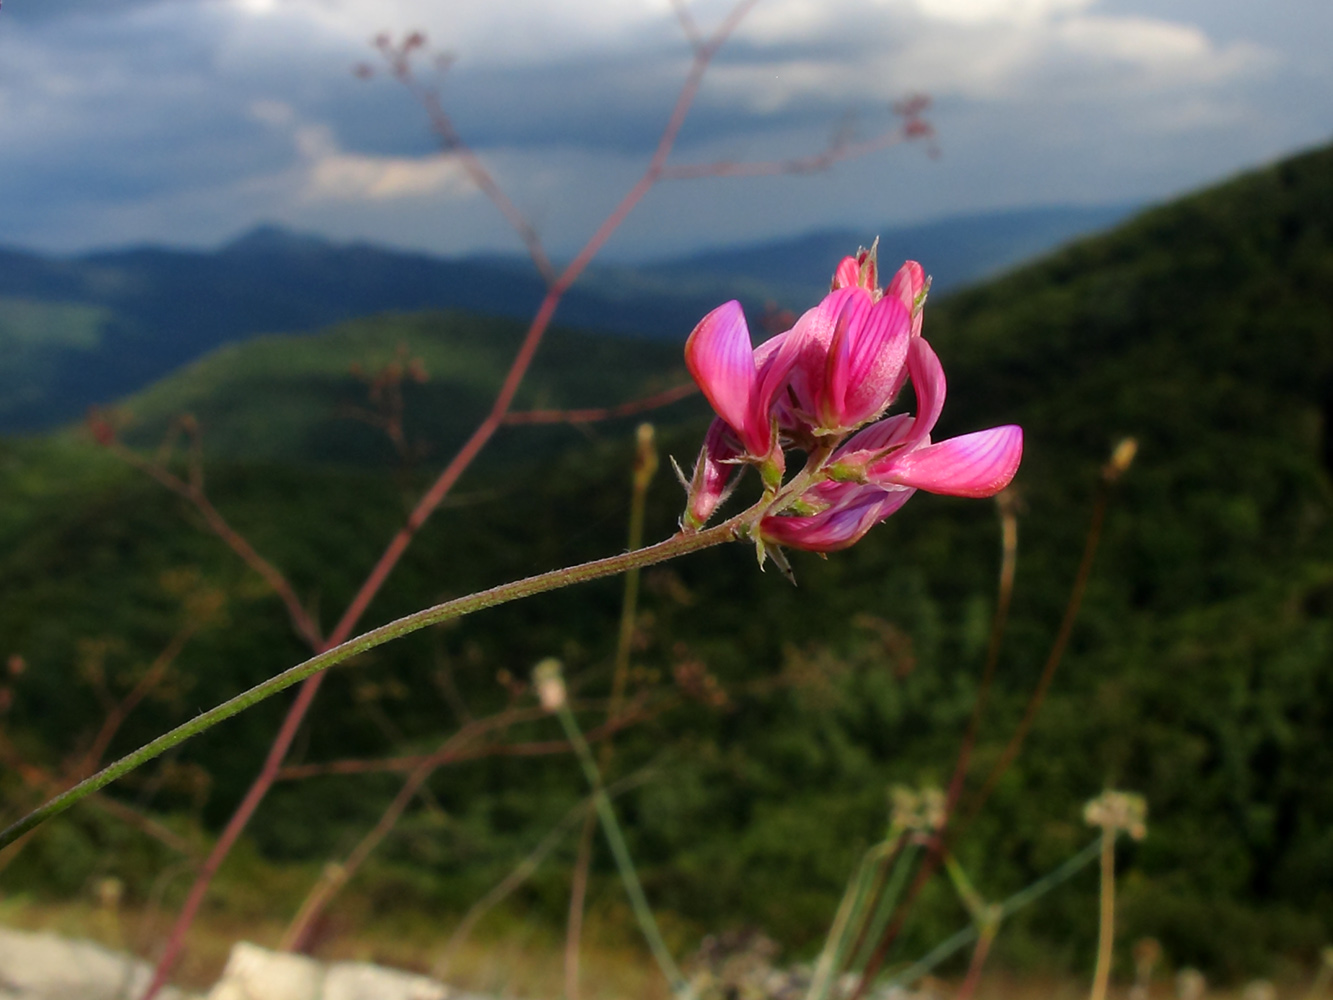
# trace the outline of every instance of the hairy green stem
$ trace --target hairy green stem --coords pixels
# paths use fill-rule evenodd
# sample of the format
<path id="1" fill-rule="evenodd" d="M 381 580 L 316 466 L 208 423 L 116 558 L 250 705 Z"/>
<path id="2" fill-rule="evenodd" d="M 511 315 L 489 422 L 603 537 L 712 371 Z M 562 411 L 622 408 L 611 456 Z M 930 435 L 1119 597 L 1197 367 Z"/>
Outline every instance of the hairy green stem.
<path id="1" fill-rule="evenodd" d="M 60 814 L 101 788 L 191 737 L 332 666 L 412 632 L 485 609 L 557 589 L 622 573 L 630 569 L 651 565 L 739 538 L 748 524 L 766 509 L 763 502 L 713 527 L 691 533 L 681 533 L 654 545 L 614 556 L 525 578 L 415 612 L 329 649 L 257 685 L 146 744 L 73 787 L 0 832 L 0 848 L 4 848 L 41 823 Z"/>

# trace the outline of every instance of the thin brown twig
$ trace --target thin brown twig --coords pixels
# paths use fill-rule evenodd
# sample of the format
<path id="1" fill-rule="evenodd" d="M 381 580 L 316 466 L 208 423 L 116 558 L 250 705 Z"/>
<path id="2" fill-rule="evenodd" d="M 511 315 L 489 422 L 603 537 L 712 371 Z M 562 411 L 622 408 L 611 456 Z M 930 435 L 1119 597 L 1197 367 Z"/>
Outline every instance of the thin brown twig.
<path id="1" fill-rule="evenodd" d="M 81 780 L 94 772 L 100 764 L 108 747 L 126 719 L 140 703 L 160 682 L 189 641 L 206 623 L 206 617 L 191 616 L 178 631 L 127 695 L 109 711 L 91 745 L 72 775 L 71 784 Z"/>
<path id="2" fill-rule="evenodd" d="M 1013 490 L 1008 490 L 1001 493 L 996 499 L 1001 525 L 1001 566 L 998 579 L 996 608 L 992 620 L 986 658 L 975 704 L 946 795 L 945 812 L 945 823 L 952 817 L 963 789 L 983 717 L 988 704 L 1009 615 L 1014 587 L 1018 538 L 1017 501 Z"/>
<path id="3" fill-rule="evenodd" d="M 383 35 L 378 41 L 380 49 L 393 75 L 413 96 L 427 113 L 431 126 L 446 153 L 460 163 L 472 181 L 496 207 L 523 242 L 533 263 L 549 286 L 556 281 L 556 270 L 545 250 L 538 231 L 526 216 L 506 194 L 479 156 L 464 141 L 443 105 L 438 90 L 421 82 L 412 69 L 410 41 L 416 34 L 395 49 Z"/>
<path id="4" fill-rule="evenodd" d="M 719 160 L 707 163 L 670 165 L 662 172 L 663 179 L 676 180 L 718 177 L 750 177 L 816 173 L 827 170 L 841 162 L 885 149 L 906 141 L 933 135 L 933 129 L 924 119 L 912 118 L 898 126 L 868 139 L 855 142 L 836 140 L 820 153 L 780 160 L 762 161 Z"/>
<path id="5" fill-rule="evenodd" d="M 639 399 L 609 407 L 580 409 L 545 409 L 509 412 L 502 421 L 507 425 L 552 424 L 562 423 L 585 424 L 635 415 L 663 407 L 699 392 L 697 385 L 691 383 L 679 385 Z"/>
<path id="6" fill-rule="evenodd" d="M 442 763 L 501 756 L 522 757 L 546 756 L 567 752 L 571 749 L 565 740 L 543 740 L 517 743 L 488 743 L 461 750 L 435 751 L 429 754 L 363 759 L 356 758 L 317 763 L 284 766 L 279 772 L 279 780 L 303 780 L 319 776 L 410 772 L 429 762 Z M 586 738 L 591 742 L 601 741 L 630 726 L 648 721 L 679 703 L 676 698 L 665 698 L 653 705 L 622 713 L 614 724 L 605 724 L 589 731 Z M 538 707 L 527 709 L 512 709 L 487 718 L 473 720 L 464 726 L 476 726 L 475 734 L 479 735 L 491 730 L 550 715 Z"/>
<path id="7" fill-rule="evenodd" d="M 671 5 L 684 34 L 694 52 L 699 53 L 705 44 L 703 35 L 685 0 L 671 0 Z"/>
<path id="8" fill-rule="evenodd" d="M 976 798 L 970 805 L 964 827 L 970 825 L 1000 780 L 1020 751 L 1050 688 L 1068 645 L 1083 599 L 1101 537 L 1112 481 L 1104 475 L 1100 481 L 1082 556 L 1062 621 L 1040 677 L 1017 728 L 992 769 Z"/>
<path id="9" fill-rule="evenodd" d="M 248 540 L 231 526 L 212 504 L 198 482 L 187 482 L 169 471 L 164 465 L 145 459 L 114 436 L 103 441 L 112 453 L 190 503 L 203 517 L 209 529 L 251 568 L 263 578 L 282 601 L 297 633 L 314 648 L 321 648 L 323 644 L 317 624 L 302 604 L 294 589 L 283 573 L 257 552 Z"/>
<path id="10" fill-rule="evenodd" d="M 302 950 L 307 944 L 311 930 L 328 903 L 340 892 L 394 827 L 414 797 L 423 792 L 425 782 L 439 769 L 448 764 L 507 751 L 516 755 L 532 756 L 568 752 L 572 749 L 567 741 L 546 741 L 490 747 L 469 747 L 480 737 L 492 730 L 513 724 L 519 716 L 528 716 L 526 710 L 510 709 L 490 718 L 475 720 L 466 724 L 445 740 L 435 752 L 417 760 L 407 779 L 374 826 L 362 839 L 342 863 L 327 865 L 320 880 L 308 895 L 285 933 L 280 946 L 282 950 Z M 616 719 L 601 727 L 604 737 L 646 717 L 641 715 L 634 718 Z M 537 708 L 538 716 L 548 714 Z"/>

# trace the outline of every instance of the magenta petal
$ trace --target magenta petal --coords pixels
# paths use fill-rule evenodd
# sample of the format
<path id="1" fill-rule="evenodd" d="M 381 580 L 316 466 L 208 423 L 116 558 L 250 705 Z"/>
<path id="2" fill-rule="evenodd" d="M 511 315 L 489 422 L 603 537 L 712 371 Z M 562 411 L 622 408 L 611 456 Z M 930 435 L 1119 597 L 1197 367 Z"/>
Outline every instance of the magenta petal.
<path id="1" fill-rule="evenodd" d="M 919 337 L 922 332 L 924 300 L 923 295 L 927 286 L 925 274 L 919 262 L 909 260 L 904 263 L 894 276 L 885 292 L 885 297 L 898 299 L 908 311 L 910 319 L 911 337 Z M 891 396 L 896 396 L 901 389 L 906 379 L 906 372 L 902 371 L 898 376 L 894 384 Z"/>
<path id="2" fill-rule="evenodd" d="M 860 266 L 858 260 L 854 257 L 849 256 L 844 258 L 837 267 L 832 280 L 831 289 L 835 290 L 858 285 L 860 277 Z"/>
<path id="3" fill-rule="evenodd" d="M 720 417 L 710 425 L 691 477 L 685 520 L 688 526 L 696 529 L 705 524 L 730 491 L 730 483 L 737 468 L 733 460 L 741 456 L 742 449 L 728 425 Z"/>
<path id="4" fill-rule="evenodd" d="M 894 414 L 870 425 L 848 439 L 833 455 L 831 464 L 847 463 L 854 465 L 869 462 L 880 454 L 906 441 L 915 423 L 915 418 L 909 414 Z"/>
<path id="5" fill-rule="evenodd" d="M 874 308 L 869 294 L 851 296 L 845 299 L 837 316 L 833 333 L 825 356 L 823 380 L 815 385 L 817 412 L 824 427 L 830 429 L 846 427 L 845 399 L 853 383 L 853 355 L 862 330 Z"/>
<path id="6" fill-rule="evenodd" d="M 828 354 L 839 314 L 849 299 L 868 296 L 866 291 L 858 287 L 848 287 L 831 292 L 819 304 L 802 315 L 787 335 L 787 339 L 780 350 L 794 352 L 796 356 L 790 372 L 790 384 L 798 407 L 813 415 L 819 411 L 817 405 L 824 379 Z"/>
<path id="7" fill-rule="evenodd" d="M 902 507 L 915 491 L 911 489 L 902 489 L 889 492 L 873 487 L 858 487 L 846 503 L 816 515 L 799 517 L 768 517 L 761 522 L 760 530 L 763 539 L 789 547 L 811 551 L 828 552 L 844 549 L 856 543 L 875 525 Z"/>
<path id="8" fill-rule="evenodd" d="M 872 476 L 875 483 L 909 486 L 940 494 L 978 498 L 993 496 L 1010 483 L 1021 461 L 1023 440 L 1021 428 L 1008 425 L 964 435 L 908 452 L 900 452 L 873 468 Z"/>
<path id="9" fill-rule="evenodd" d="M 769 426 L 755 427 L 751 416 L 751 402 L 756 389 L 757 375 L 749 333 L 741 306 L 735 300 L 719 306 L 704 317 L 690 335 L 685 348 L 685 359 L 688 369 L 717 414 L 740 436 L 742 442 L 752 454 L 762 455 L 768 452 Z"/>
<path id="10" fill-rule="evenodd" d="M 916 302 L 925 287 L 924 270 L 918 262 L 909 260 L 896 272 L 885 291 L 885 295 L 899 299 L 911 314 L 917 313 Z"/>
<path id="11" fill-rule="evenodd" d="M 926 441 L 938 420 L 943 408 L 946 392 L 946 382 L 943 369 L 936 354 L 926 341 L 919 337 L 912 337 L 909 342 L 907 354 L 907 364 L 917 399 L 916 421 L 912 433 L 905 444 L 905 448 L 914 448 Z"/>
<path id="12" fill-rule="evenodd" d="M 910 319 L 907 311 L 897 299 L 885 297 L 875 304 L 856 332 L 848 358 L 848 387 L 843 400 L 845 427 L 855 426 L 878 415 L 890 403 L 899 375 L 903 370 L 910 340 Z"/>

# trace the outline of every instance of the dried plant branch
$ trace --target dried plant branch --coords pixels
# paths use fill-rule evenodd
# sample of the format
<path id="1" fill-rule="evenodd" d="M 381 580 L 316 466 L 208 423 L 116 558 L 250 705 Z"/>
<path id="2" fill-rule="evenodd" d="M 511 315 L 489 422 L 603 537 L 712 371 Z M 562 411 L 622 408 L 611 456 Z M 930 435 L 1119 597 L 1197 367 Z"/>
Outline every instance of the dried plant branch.
<path id="1" fill-rule="evenodd" d="M 639 399 L 609 407 L 580 409 L 546 409 L 509 412 L 504 419 L 505 425 L 556 424 L 585 424 L 635 415 L 663 407 L 697 393 L 699 388 L 693 382 L 673 387 Z"/>
<path id="2" fill-rule="evenodd" d="M 117 437 L 94 416 L 94 431 L 100 442 L 118 457 L 190 503 L 203 518 L 210 531 L 222 541 L 253 570 L 260 575 L 283 602 L 296 632 L 315 649 L 324 645 L 317 624 L 301 602 L 292 585 L 281 571 L 261 555 L 245 537 L 235 530 L 215 508 L 202 487 L 202 473 L 192 472 L 190 481 L 182 479 L 167 469 L 163 463 L 149 461 L 127 446 Z M 195 469 L 199 463 L 192 460 L 190 468 Z"/>
<path id="3" fill-rule="evenodd" d="M 912 107 L 913 111 L 896 127 L 864 140 L 852 141 L 836 135 L 826 148 L 818 153 L 780 160 L 760 161 L 719 160 L 706 163 L 672 165 L 664 168 L 662 179 L 676 180 L 728 177 L 750 177 L 816 173 L 827 170 L 841 162 L 860 157 L 912 140 L 932 137 L 935 129 L 921 116 L 926 104 L 918 106 L 914 97 L 899 107 Z"/>
<path id="4" fill-rule="evenodd" d="M 697 55 L 705 44 L 703 35 L 685 0 L 671 0 L 671 5 L 683 32 L 692 49 Z"/>
<path id="5" fill-rule="evenodd" d="M 550 286 L 556 279 L 556 270 L 545 250 L 538 232 L 527 217 L 507 195 L 481 159 L 464 141 L 444 106 L 438 89 L 421 81 L 414 71 L 412 60 L 414 52 L 424 46 L 424 36 L 415 31 L 396 47 L 387 35 L 379 35 L 376 44 L 393 77 L 406 88 L 427 113 L 432 129 L 440 141 L 443 151 L 461 165 L 470 179 L 496 207 L 523 242 L 536 268 Z"/>
<path id="6" fill-rule="evenodd" d="M 548 756 L 569 752 L 570 746 L 565 740 L 543 740 L 514 743 L 492 742 L 436 750 L 430 754 L 364 759 L 348 759 L 318 763 L 286 765 L 279 772 L 279 780 L 303 780 L 319 776 L 410 772 L 427 763 L 444 764 L 497 756 L 520 757 Z M 622 730 L 649 720 L 679 704 L 679 698 L 662 698 L 654 705 L 622 713 L 616 720 L 593 729 L 586 735 L 590 742 L 602 742 Z M 506 710 L 493 716 L 468 722 L 463 728 L 476 727 L 470 730 L 474 739 L 491 730 L 544 717 L 547 713 L 536 706 Z M 581 710 L 590 706 L 579 704 Z"/>

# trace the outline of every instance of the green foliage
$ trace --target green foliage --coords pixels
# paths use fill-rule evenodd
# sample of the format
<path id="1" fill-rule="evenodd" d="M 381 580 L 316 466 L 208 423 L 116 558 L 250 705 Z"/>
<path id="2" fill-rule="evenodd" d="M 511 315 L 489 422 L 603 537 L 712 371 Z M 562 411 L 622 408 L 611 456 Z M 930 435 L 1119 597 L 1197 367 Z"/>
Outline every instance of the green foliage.
<path id="1" fill-rule="evenodd" d="M 1108 785 L 1140 791 L 1149 799 L 1149 838 L 1125 851 L 1124 937 L 1156 934 L 1170 958 L 1240 975 L 1279 954 L 1308 955 L 1333 932 L 1333 751 L 1327 740 L 1333 713 L 1333 529 L 1327 427 L 1333 411 L 1333 152 L 1325 149 L 1166 207 L 997 282 L 930 306 L 926 328 L 951 377 L 943 434 L 1017 421 L 1027 432 L 1016 600 L 992 700 L 975 753 L 972 790 L 1001 754 L 1037 679 L 1074 578 L 1101 464 L 1121 434 L 1139 438 L 1139 459 L 1115 490 L 1095 570 L 1070 650 L 1025 749 L 957 850 L 980 893 L 999 900 L 1049 870 L 1089 841 L 1080 806 Z M 702 928 L 752 922 L 809 951 L 826 930 L 849 870 L 884 830 L 889 784 L 945 783 L 976 696 L 998 566 L 995 518 L 987 504 L 922 496 L 853 549 L 824 560 L 796 553 L 797 589 L 734 546 L 645 573 L 635 690 L 678 677 L 682 703 L 620 736 L 612 778 L 651 764 L 655 778 L 617 801 L 650 899 Z M 0 454 L 0 648 L 29 661 L 11 717 L 53 755 L 96 724 L 100 710 L 75 682 L 81 640 L 115 638 L 126 662 L 151 658 L 180 622 L 181 602 L 162 583 L 185 567 L 227 594 L 226 620 L 190 641 L 176 697 L 146 702 L 113 748 L 123 750 L 302 657 L 279 606 L 176 499 L 70 438 L 6 444 Z M 437 379 L 406 405 L 443 455 L 485 404 L 517 329 L 449 315 L 352 324 L 322 340 L 270 342 L 217 356 L 133 403 L 148 435 L 178 406 L 193 408 L 224 461 L 208 463 L 209 491 L 224 514 L 285 572 L 327 623 L 346 602 L 426 475 L 411 467 L 395 481 L 367 466 L 242 462 L 252 430 L 229 410 L 254 404 L 272 430 L 271 458 L 390 460 L 385 444 L 358 446 L 336 416 L 350 362 L 386 358 L 403 339 Z M 621 590 L 612 580 L 494 610 L 376 651 L 331 677 L 294 756 L 307 762 L 431 749 L 457 724 L 442 682 L 450 679 L 477 714 L 509 703 L 499 671 L 521 678 L 538 658 L 559 654 L 582 695 L 606 691 Z M 420 536 L 369 612 L 367 626 L 468 590 L 617 550 L 623 543 L 631 445 L 626 421 L 587 441 L 568 429 L 515 429 Z M 585 792 L 574 760 L 560 756 L 476 760 L 442 770 L 429 785 L 435 804 L 410 813 L 362 878 L 411 888 L 423 904 L 459 912 L 505 873 Z M 303 863 L 344 853 L 378 816 L 398 781 L 382 774 L 282 784 L 251 827 L 256 848 L 265 858 Z M 653 388 L 652 373 L 679 369 L 640 346 L 559 332 L 545 348 L 524 405 L 605 405 Z M 1096 919 L 1092 876 L 1063 887 L 1000 934 L 1011 961 L 1088 964 Z M 215 828 L 251 779 L 283 705 L 263 705 L 183 747 L 174 764 L 206 767 L 212 785 L 201 818 Z M 907 932 L 910 955 L 966 920 L 946 892 L 933 890 Z M 663 475 L 649 494 L 649 538 L 673 531 L 680 491 Z M 560 920 L 565 870 L 555 864 L 529 887 L 524 903 Z M 703 429 L 692 417 L 666 429 L 662 448 L 687 462 Z M 559 738 L 548 720 L 513 727 L 508 739 Z M 186 793 L 165 788 L 153 802 L 164 811 L 189 809 Z M 700 671 L 715 679 L 726 698 L 698 697 Z M 609 862 L 601 857 L 594 890 L 613 895 Z M 481 349 L 463 335 L 484 327 L 496 331 Z M 144 794 L 152 773 L 118 793 Z M 269 372 L 284 352 L 291 374 Z"/>

